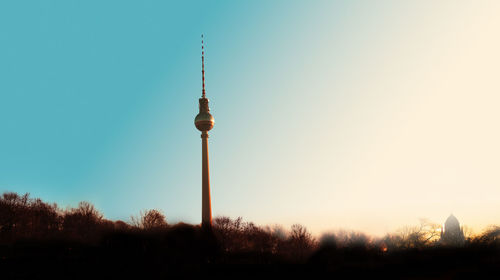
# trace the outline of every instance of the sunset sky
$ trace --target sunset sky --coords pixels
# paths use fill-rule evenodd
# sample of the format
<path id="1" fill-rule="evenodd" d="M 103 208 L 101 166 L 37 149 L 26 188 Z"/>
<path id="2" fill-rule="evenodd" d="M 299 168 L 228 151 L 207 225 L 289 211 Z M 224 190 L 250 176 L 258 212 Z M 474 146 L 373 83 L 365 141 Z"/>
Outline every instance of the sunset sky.
<path id="1" fill-rule="evenodd" d="M 65 208 L 84 200 L 92 202 L 110 220 L 125 220 L 145 209 L 162 209 L 169 222 L 201 223 L 201 138 L 193 123 L 201 93 L 201 33 L 205 34 L 206 50 L 205 64 L 207 95 L 215 122 L 209 141 L 213 215 L 240 216 L 259 225 L 303 224 L 315 234 L 341 229 L 356 230 L 379 236 L 407 225 L 418 224 L 420 217 L 442 224 L 451 213 L 477 232 L 500 221 L 500 1 L 150 1 L 4 1 L 0 2 L 0 190 L 31 194 Z"/>

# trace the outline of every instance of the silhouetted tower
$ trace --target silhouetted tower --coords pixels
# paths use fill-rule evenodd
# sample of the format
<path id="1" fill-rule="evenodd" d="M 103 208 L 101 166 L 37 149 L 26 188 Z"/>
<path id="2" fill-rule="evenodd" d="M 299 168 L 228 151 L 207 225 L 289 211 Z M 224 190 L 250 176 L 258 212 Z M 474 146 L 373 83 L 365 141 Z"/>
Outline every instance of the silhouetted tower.
<path id="1" fill-rule="evenodd" d="M 202 36 L 202 96 L 199 100 L 199 113 L 196 117 L 194 122 L 197 129 L 201 131 L 202 145 L 202 226 L 206 228 L 211 228 L 212 223 L 211 204 L 210 191 L 209 168 L 208 145 L 208 131 L 212 129 L 214 125 L 214 119 L 210 112 L 209 106 L 208 105 L 209 101 L 206 97 L 205 92 L 204 49 L 203 40 L 203 34 Z"/>
<path id="2" fill-rule="evenodd" d="M 463 229 L 460 225 L 460 224 L 457 218 L 452 214 L 446 219 L 444 226 L 444 232 L 442 227 L 441 232 L 441 238 L 440 240 L 441 244 L 445 245 L 454 246 L 460 246 L 464 244 L 465 240 Z"/>

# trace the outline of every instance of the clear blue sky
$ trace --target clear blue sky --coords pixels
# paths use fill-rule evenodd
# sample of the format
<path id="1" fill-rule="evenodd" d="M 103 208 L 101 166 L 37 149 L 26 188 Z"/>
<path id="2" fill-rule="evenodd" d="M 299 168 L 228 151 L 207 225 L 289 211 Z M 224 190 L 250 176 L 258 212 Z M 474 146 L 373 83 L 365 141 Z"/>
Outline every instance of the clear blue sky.
<path id="1" fill-rule="evenodd" d="M 216 123 L 209 136 L 213 215 L 241 216 L 259 224 L 283 224 L 302 223 L 317 233 L 336 228 L 349 228 L 380 234 L 425 217 L 440 223 L 452 212 L 464 223 L 479 228 L 500 221 L 500 208 L 499 150 L 498 113 L 500 87 L 498 83 L 500 8 L 496 1 L 198 1 L 1 1 L 0 6 L 0 191 L 26 192 L 66 208 L 86 199 L 96 205 L 108 219 L 126 219 L 144 209 L 161 208 L 169 220 L 199 223 L 201 212 L 201 138 L 193 123 L 201 90 L 200 34 L 205 33 L 207 94 Z"/>

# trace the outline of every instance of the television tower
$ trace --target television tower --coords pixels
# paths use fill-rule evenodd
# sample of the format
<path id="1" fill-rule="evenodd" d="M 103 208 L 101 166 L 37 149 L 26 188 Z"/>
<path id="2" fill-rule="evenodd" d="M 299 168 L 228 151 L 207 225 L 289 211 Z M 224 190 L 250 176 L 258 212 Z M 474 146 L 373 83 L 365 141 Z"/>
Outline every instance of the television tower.
<path id="1" fill-rule="evenodd" d="M 205 92 L 205 82 L 204 59 L 204 51 L 203 34 L 202 36 L 202 96 L 199 100 L 199 112 L 194 121 L 196 128 L 201 131 L 202 145 L 202 227 L 207 228 L 211 228 L 212 224 L 211 202 L 210 193 L 209 167 L 208 146 L 208 131 L 212 129 L 214 125 L 214 119 L 210 112 L 209 106 L 208 105 L 209 101 L 206 97 Z"/>

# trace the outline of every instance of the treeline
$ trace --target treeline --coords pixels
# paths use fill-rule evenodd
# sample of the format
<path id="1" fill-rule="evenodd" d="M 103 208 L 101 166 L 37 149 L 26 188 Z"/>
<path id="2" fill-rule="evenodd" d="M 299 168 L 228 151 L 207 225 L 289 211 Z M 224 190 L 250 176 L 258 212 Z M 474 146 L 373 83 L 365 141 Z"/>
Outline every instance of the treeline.
<path id="1" fill-rule="evenodd" d="M 121 225 L 121 222 L 114 222 L 104 219 L 102 214 L 90 203 L 86 202 L 80 202 L 78 207 L 62 210 L 54 203 L 47 203 L 38 198 L 30 198 L 29 194 L 19 195 L 17 193 L 5 192 L 0 198 L 0 244 L 7 244 L 21 240 L 28 239 L 39 239 L 64 238 L 92 242 L 105 230 L 112 229 Z"/>
<path id="2" fill-rule="evenodd" d="M 202 231 L 200 227 L 181 223 L 177 224 L 168 224 L 165 215 L 159 211 L 154 209 L 141 212 L 138 216 L 132 216 L 130 223 L 108 220 L 90 203 L 85 201 L 81 202 L 74 208 L 61 209 L 54 203 L 47 203 L 38 198 L 30 198 L 29 194 L 20 195 L 12 192 L 4 192 L 0 198 L 0 244 L 11 244 L 28 240 L 62 240 L 93 245 L 99 244 L 108 237 L 117 234 L 150 235 L 169 234 L 182 228 L 184 231 L 188 228 L 194 231 Z M 221 252 L 232 253 L 258 252 L 265 254 L 286 256 L 297 260 L 306 258 L 317 246 L 317 242 L 307 230 L 301 225 L 293 225 L 290 232 L 278 226 L 265 228 L 257 226 L 250 222 L 243 222 L 242 218 L 232 219 L 225 217 L 216 217 L 213 222 L 213 227 L 211 233 Z"/>
<path id="3" fill-rule="evenodd" d="M 381 238 L 374 238 L 359 232 L 339 231 L 314 238 L 306 228 L 297 224 L 287 230 L 280 226 L 259 226 L 238 218 L 218 217 L 214 219 L 212 230 L 206 230 L 199 226 L 180 223 L 169 225 L 164 214 L 157 210 L 147 210 L 131 218 L 131 223 L 107 220 L 90 202 L 80 202 L 76 208 L 61 209 L 56 204 L 47 203 L 37 198 L 5 191 L 0 198 L 0 270 L 12 278 L 32 278 L 33 274 L 47 276 L 59 273 L 63 277 L 76 272 L 90 277 L 98 271 L 106 271 L 112 275 L 166 277 L 173 272 L 196 273 L 208 270 L 214 273 L 244 270 L 264 270 L 290 274 L 327 272 L 338 275 L 371 276 L 378 273 L 385 275 L 416 277 L 428 274 L 436 277 L 447 273 L 464 275 L 473 271 L 500 271 L 500 227 L 493 226 L 481 234 L 475 235 L 468 233 L 466 242 L 460 247 L 447 247 L 439 242 L 440 226 L 424 220 L 417 226 L 405 228 Z"/>

